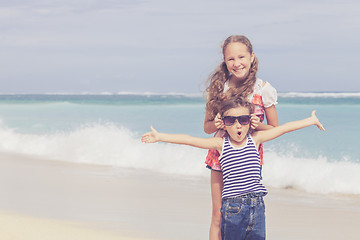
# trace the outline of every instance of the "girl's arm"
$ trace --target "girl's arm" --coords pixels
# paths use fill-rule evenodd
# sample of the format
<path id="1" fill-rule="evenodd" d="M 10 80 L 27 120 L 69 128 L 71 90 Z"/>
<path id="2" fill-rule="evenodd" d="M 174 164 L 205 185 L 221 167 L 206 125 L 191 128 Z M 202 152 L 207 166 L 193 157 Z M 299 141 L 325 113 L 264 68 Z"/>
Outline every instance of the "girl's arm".
<path id="1" fill-rule="evenodd" d="M 221 118 L 220 114 L 217 114 L 215 118 L 213 119 L 210 118 L 210 116 L 208 112 L 206 112 L 204 122 L 204 129 L 205 133 L 210 134 L 211 134 L 215 132 L 220 128 L 222 128 L 224 127 Z"/>
<path id="2" fill-rule="evenodd" d="M 278 137 L 286 133 L 290 132 L 307 127 L 312 125 L 316 125 L 320 130 L 325 131 L 324 127 L 323 126 L 319 121 L 315 114 L 316 111 L 313 111 L 310 118 L 308 118 L 301 120 L 297 121 L 289 122 L 277 127 L 275 127 L 271 129 L 263 131 L 260 131 L 253 133 L 253 137 L 255 141 L 258 145 L 264 142 L 269 141 Z"/>
<path id="3" fill-rule="evenodd" d="M 275 105 L 273 105 L 265 109 L 265 115 L 267 120 L 267 124 L 261 123 L 260 122 L 256 128 L 257 131 L 261 131 L 270 129 L 278 126 L 278 117 Z"/>
<path id="4" fill-rule="evenodd" d="M 179 134 L 171 134 L 161 133 L 157 132 L 151 125 L 151 132 L 142 135 L 141 141 L 147 143 L 164 142 L 177 144 L 188 145 L 200 148 L 207 149 L 215 149 L 221 152 L 222 148 L 222 138 L 214 137 L 216 138 L 204 138 L 194 137 L 189 135 Z"/>
<path id="5" fill-rule="evenodd" d="M 271 105 L 270 107 L 266 108 L 265 109 L 265 113 L 267 121 L 267 125 L 269 125 L 273 127 L 275 127 L 279 126 L 277 110 L 275 105 Z"/>

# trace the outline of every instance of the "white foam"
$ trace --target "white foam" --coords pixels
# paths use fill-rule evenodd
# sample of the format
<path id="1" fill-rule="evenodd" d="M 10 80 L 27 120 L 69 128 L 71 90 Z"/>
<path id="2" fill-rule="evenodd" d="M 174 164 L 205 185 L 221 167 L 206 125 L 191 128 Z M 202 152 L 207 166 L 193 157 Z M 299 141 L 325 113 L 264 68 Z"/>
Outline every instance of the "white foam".
<path id="1" fill-rule="evenodd" d="M 332 193 L 355 194 L 360 194 L 360 187 L 358 183 L 360 182 L 360 164 L 355 162 L 345 161 L 333 162 L 329 162 L 326 157 L 320 156 L 316 158 L 304 158 L 294 157 L 288 154 L 284 155 L 280 155 L 274 152 L 267 152 L 264 153 L 263 178 L 266 185 L 282 188 L 293 188 L 315 193 Z"/>
<path id="2" fill-rule="evenodd" d="M 6 127 L 0 123 L 0 134 L 3 138 L 0 142 L 0 152 L 11 152 L 40 157 L 45 159 L 114 166 L 119 167 L 144 169 L 162 173 L 202 177 L 209 177 L 209 172 L 205 167 L 204 162 L 207 150 L 165 143 L 145 144 L 140 142 L 140 134 L 134 133 L 128 129 L 111 123 L 102 123 L 88 124 L 70 132 L 58 132 L 50 134 L 22 134 Z M 283 188 L 290 187 L 310 192 L 329 193 L 360 194 L 360 164 L 349 160 L 338 162 L 329 162 L 325 157 L 299 158 L 284 154 L 278 154 L 273 151 L 265 151 L 263 174 L 265 185 Z"/>
<path id="3" fill-rule="evenodd" d="M 305 98 L 360 98 L 360 92 L 325 92 L 321 93 L 311 92 L 287 92 L 285 93 L 278 93 L 279 98 L 280 97 L 289 98 L 294 98 L 298 97 Z"/>
<path id="4" fill-rule="evenodd" d="M 132 168 L 139 168 L 166 173 L 190 175 L 197 176 L 206 173 L 203 163 L 206 154 L 206 150 L 197 149 L 186 146 L 173 145 L 161 143 L 151 144 L 145 144 L 140 142 L 140 137 L 123 127 L 110 123 L 95 123 L 83 126 L 71 132 L 60 132 L 40 135 L 34 134 L 24 134 L 18 133 L 12 129 L 8 129 L 0 124 L 0 134 L 2 137 L 0 144 L 0 152 L 11 152 L 25 154 L 55 160 L 104 165 Z"/>
<path id="5" fill-rule="evenodd" d="M 63 96 L 70 95 L 95 95 L 93 96 L 102 95 L 112 95 L 135 96 L 177 96 L 193 98 L 203 98 L 204 94 L 201 92 L 196 93 L 174 92 L 163 92 L 165 93 L 157 92 L 136 92 L 123 91 L 119 92 L 61 92 L 56 92 L 34 93 L 0 93 L 0 95 L 42 95 L 65 95 Z M 278 97 L 291 98 L 299 97 L 308 98 L 360 98 L 360 92 L 278 92 Z"/>

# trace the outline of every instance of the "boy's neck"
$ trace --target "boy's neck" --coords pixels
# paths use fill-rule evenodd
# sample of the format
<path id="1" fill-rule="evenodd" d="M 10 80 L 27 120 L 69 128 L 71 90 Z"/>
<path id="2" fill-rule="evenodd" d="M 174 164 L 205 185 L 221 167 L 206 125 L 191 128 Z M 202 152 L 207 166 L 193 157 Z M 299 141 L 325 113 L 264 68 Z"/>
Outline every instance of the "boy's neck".
<path id="1" fill-rule="evenodd" d="M 236 141 L 229 136 L 231 135 L 227 136 L 229 137 L 229 140 L 232 145 L 237 148 L 240 148 L 245 146 L 247 142 L 247 134 L 244 139 L 239 142 Z"/>

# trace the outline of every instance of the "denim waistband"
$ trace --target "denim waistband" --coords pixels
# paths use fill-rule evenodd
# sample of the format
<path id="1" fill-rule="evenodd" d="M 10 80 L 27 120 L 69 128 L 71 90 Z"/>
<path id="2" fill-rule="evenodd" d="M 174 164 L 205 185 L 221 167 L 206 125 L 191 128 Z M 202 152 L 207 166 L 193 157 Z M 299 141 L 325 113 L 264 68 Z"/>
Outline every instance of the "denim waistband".
<path id="1" fill-rule="evenodd" d="M 228 198 L 221 200 L 224 202 L 231 202 L 235 203 L 236 202 L 248 205 L 255 205 L 262 202 L 263 200 L 263 196 L 264 196 L 267 194 L 263 192 L 259 192 L 257 193 L 250 193 L 242 195 L 236 197 Z"/>

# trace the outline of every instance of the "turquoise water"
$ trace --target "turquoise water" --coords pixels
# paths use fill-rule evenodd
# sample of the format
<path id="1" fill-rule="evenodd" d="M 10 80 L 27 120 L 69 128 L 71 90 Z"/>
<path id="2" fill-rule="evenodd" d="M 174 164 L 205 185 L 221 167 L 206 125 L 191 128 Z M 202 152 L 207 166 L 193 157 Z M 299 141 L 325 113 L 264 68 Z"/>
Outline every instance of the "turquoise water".
<path id="1" fill-rule="evenodd" d="M 144 145 L 138 139 L 152 125 L 160 131 L 172 133 L 184 133 L 202 137 L 210 137 L 203 130 L 203 125 L 205 101 L 201 95 L 153 95 L 149 94 L 135 95 L 0 95 L 0 133 L 3 137 L 0 146 L 0 152 L 12 152 L 65 161 L 83 162 L 123 167 L 139 168 L 180 175 L 207 176 L 208 172 L 204 167 L 203 160 L 206 154 L 203 150 L 182 146 L 164 144 Z M 279 95 L 277 108 L 280 124 L 310 116 L 311 110 L 317 110 L 317 115 L 326 128 L 326 132 L 322 132 L 312 127 L 288 134 L 265 144 L 264 181 L 269 185 L 280 187 L 293 187 L 311 191 L 335 192 L 360 194 L 360 187 L 354 184 L 360 181 L 360 177 L 356 177 L 360 168 L 360 151 L 358 147 L 360 128 L 357 122 L 360 116 L 360 93 L 284 93 Z"/>
<path id="2" fill-rule="evenodd" d="M 147 131 L 149 126 L 153 125 L 163 132 L 184 133 L 202 137 L 209 137 L 202 131 L 203 123 L 205 102 L 201 96 L 167 95 L 1 95 L 0 100 L 0 116 L 4 125 L 21 133 L 46 134 L 61 131 L 72 131 L 82 126 L 97 123 L 110 123 L 125 127 L 137 134 Z M 360 128 L 356 121 L 360 116 L 360 96 L 335 95 L 324 97 L 320 94 L 308 96 L 287 96 L 290 94 L 284 94 L 284 98 L 280 96 L 277 108 L 280 124 L 289 121 L 300 119 L 308 116 L 313 109 L 317 109 L 317 114 L 328 131 L 324 134 L 311 128 L 288 134 L 267 144 L 272 147 L 282 145 L 286 147 L 277 151 L 287 151 L 292 147 L 295 154 L 310 156 L 315 154 L 328 157 L 331 161 L 347 160 L 358 162 L 360 153 L 357 147 L 358 137 L 356 133 L 360 133 Z"/>

